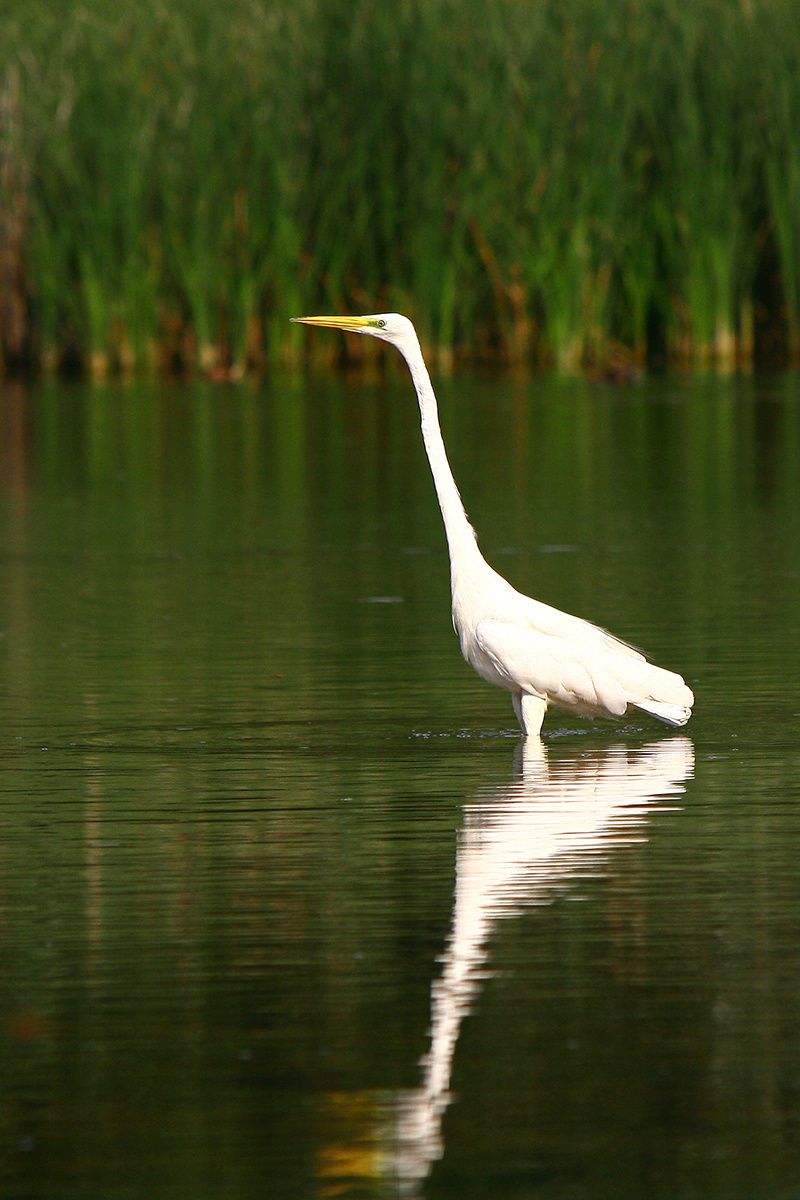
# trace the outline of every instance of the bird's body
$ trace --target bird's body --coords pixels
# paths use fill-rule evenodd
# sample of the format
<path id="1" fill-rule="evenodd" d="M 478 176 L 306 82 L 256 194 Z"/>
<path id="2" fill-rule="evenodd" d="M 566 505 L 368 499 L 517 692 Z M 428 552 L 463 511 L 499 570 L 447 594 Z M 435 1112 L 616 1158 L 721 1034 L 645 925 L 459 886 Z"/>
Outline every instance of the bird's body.
<path id="1" fill-rule="evenodd" d="M 510 690 L 518 719 L 526 735 L 538 735 L 549 703 L 582 716 L 621 717 L 631 705 L 673 725 L 684 725 L 689 718 L 694 697 L 680 675 L 650 664 L 639 652 L 595 625 L 519 593 L 484 560 L 465 512 L 447 458 L 439 424 L 435 397 L 413 324 L 397 313 L 360 317 L 318 317 L 297 319 L 305 323 L 370 334 L 395 344 L 407 361 L 419 400 L 423 438 L 435 484 L 447 536 L 451 568 L 452 613 L 463 656 L 484 680 Z"/>

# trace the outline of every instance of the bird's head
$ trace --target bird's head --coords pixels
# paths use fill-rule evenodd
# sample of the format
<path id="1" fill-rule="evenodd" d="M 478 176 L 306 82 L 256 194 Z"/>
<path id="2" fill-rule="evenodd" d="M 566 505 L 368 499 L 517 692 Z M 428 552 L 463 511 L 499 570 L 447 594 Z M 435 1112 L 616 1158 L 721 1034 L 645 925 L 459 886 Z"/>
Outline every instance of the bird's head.
<path id="1" fill-rule="evenodd" d="M 410 320 L 396 312 L 361 316 L 328 316 L 292 318 L 293 322 L 338 329 L 348 332 L 367 334 L 389 342 L 402 350 L 406 345 L 416 342 L 415 330 Z"/>

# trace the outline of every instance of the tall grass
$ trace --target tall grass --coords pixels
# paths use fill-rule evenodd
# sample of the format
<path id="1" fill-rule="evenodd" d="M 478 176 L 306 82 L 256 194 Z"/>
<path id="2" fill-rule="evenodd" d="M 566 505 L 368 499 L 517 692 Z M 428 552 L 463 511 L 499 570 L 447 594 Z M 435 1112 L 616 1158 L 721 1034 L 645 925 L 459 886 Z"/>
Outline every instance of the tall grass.
<path id="1" fill-rule="evenodd" d="M 5 0 L 0 55 L 0 340 L 8 367 L 18 359 L 20 313 L 26 319 L 27 361 L 107 370 L 161 367 L 235 371 L 297 357 L 307 342 L 286 320 L 301 311 L 394 308 L 409 312 L 443 363 L 466 354 L 572 367 L 643 363 L 661 351 L 673 360 L 727 364 L 751 358 L 759 279 L 764 246 L 775 247 L 779 282 L 765 319 L 785 332 L 794 357 L 800 355 L 800 32 L 794 0 L 537 0 L 393 0 L 229 0 L 121 0 L 112 7 L 98 0 Z"/>
<path id="2" fill-rule="evenodd" d="M 762 27 L 758 41 L 759 55 L 759 116 L 763 133 L 764 157 L 765 203 L 779 251 L 781 277 L 787 308 L 788 333 L 793 359 L 800 359 L 800 40 L 797 35 L 797 10 L 790 0 L 778 0 L 777 4 L 765 6 L 758 16 Z M 766 55 L 766 46 L 774 49 L 774 55 Z"/>

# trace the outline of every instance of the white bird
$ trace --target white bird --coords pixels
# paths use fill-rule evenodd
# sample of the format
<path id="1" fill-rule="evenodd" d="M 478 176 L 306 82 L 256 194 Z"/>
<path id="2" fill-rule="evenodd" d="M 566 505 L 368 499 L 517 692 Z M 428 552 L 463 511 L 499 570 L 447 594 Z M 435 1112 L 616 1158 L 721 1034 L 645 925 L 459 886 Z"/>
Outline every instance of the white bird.
<path id="1" fill-rule="evenodd" d="M 599 627 L 519 593 L 485 561 L 479 549 L 449 465 L 439 423 L 436 399 L 413 324 L 396 312 L 363 316 L 294 318 L 297 322 L 375 336 L 396 346 L 407 362 L 419 401 L 422 433 L 446 532 L 451 568 L 452 617 L 464 657 L 484 680 L 509 690 L 519 723 L 527 736 L 538 736 L 549 704 L 581 716 L 621 718 L 631 705 L 677 727 L 689 721 L 694 695 L 680 675 L 649 663 L 641 653 Z"/>

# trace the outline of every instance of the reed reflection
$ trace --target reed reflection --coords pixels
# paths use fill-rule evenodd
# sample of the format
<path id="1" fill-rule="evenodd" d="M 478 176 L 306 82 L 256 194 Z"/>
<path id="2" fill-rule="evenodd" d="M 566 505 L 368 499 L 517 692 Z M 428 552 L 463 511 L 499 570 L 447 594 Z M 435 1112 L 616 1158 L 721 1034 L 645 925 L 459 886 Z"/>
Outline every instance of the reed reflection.
<path id="1" fill-rule="evenodd" d="M 693 745 L 687 737 L 673 737 L 633 751 L 621 745 L 591 753 L 551 759 L 540 739 L 530 738 L 521 743 L 513 781 L 465 806 L 463 827 L 458 837 L 455 890 L 451 928 L 439 975 L 431 989 L 430 1049 L 422 1062 L 423 1076 L 421 1087 L 396 1097 L 393 1162 L 398 1193 L 416 1195 L 432 1164 L 443 1155 L 442 1119 L 451 1099 L 449 1084 L 453 1058 L 462 1020 L 470 1013 L 483 980 L 487 977 L 488 942 L 496 922 L 530 905 L 544 903 L 572 883 L 577 872 L 603 864 L 617 845 L 646 839 L 646 817 L 656 801 L 681 794 L 693 771 Z"/>

